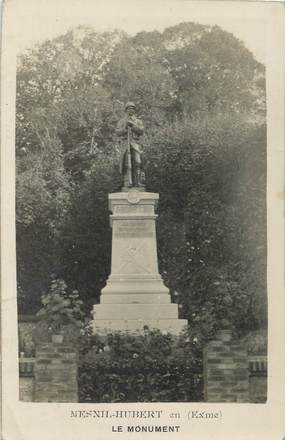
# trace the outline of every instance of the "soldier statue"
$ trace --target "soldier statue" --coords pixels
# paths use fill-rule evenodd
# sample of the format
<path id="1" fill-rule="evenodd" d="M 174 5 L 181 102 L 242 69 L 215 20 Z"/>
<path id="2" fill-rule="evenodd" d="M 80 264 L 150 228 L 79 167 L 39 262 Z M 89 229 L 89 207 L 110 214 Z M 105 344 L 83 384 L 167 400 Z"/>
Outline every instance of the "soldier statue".
<path id="1" fill-rule="evenodd" d="M 145 174 L 142 165 L 142 151 L 141 146 L 139 143 L 139 139 L 143 132 L 144 127 L 142 122 L 136 115 L 136 108 L 134 102 L 128 102 L 125 107 L 126 114 L 118 123 L 116 131 L 120 139 L 121 160 L 120 161 L 120 171 L 123 176 L 123 191 L 128 191 L 130 188 L 135 187 L 140 190 L 144 190 L 145 184 Z"/>

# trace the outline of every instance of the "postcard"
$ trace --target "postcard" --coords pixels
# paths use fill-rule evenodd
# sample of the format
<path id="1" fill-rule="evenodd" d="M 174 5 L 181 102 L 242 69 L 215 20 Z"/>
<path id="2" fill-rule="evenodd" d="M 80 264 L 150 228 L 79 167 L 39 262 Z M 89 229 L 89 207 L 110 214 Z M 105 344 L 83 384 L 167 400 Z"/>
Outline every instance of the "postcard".
<path id="1" fill-rule="evenodd" d="M 285 14 L 282 2 L 243 1 L 120 0 L 51 1 L 9 0 L 2 4 L 1 123 L 2 399 L 2 439 L 132 439 L 285 439 L 284 198 L 285 80 Z"/>

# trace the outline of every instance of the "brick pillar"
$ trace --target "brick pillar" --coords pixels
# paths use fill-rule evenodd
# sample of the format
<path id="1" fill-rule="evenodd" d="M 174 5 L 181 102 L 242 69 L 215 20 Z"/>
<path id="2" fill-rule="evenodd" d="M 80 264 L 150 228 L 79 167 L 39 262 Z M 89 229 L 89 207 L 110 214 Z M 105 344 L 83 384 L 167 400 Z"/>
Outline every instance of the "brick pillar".
<path id="1" fill-rule="evenodd" d="M 34 373 L 35 375 L 35 402 L 78 402 L 77 367 L 78 369 L 77 354 L 71 345 L 63 344 L 58 344 L 51 342 L 53 343 L 44 343 L 37 347 Z"/>
<path id="2" fill-rule="evenodd" d="M 248 360 L 247 349 L 244 345 L 233 340 L 230 332 L 225 330 L 218 332 L 217 339 L 208 343 L 204 350 L 203 357 L 204 379 L 204 400 L 208 402 L 249 402 L 249 383 Z"/>

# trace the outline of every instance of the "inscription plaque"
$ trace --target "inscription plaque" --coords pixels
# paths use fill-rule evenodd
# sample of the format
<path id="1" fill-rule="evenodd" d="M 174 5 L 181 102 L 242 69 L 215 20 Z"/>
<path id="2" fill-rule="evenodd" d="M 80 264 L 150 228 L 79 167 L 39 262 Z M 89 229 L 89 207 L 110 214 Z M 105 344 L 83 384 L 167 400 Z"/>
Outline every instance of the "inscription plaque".
<path id="1" fill-rule="evenodd" d="M 117 237 L 149 237 L 153 236 L 154 231 L 153 226 L 154 226 L 152 222 L 148 220 L 143 220 L 135 219 L 133 220 L 117 220 L 114 225 L 114 235 Z"/>
<path id="2" fill-rule="evenodd" d="M 149 214 L 153 215 L 154 211 L 152 206 L 142 205 L 134 205 L 130 206 L 120 206 L 116 207 L 115 212 L 115 214 Z"/>

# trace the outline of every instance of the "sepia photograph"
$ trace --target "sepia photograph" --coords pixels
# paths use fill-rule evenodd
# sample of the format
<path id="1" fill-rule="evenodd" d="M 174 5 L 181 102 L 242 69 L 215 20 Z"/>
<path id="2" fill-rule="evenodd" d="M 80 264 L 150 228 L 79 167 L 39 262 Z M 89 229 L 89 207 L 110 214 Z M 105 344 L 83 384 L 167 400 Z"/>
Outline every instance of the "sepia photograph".
<path id="1" fill-rule="evenodd" d="M 102 31 L 90 26 L 79 25 L 55 37 L 38 42 L 18 55 L 16 101 L 16 209 L 20 398 L 38 401 L 122 402 L 193 401 L 242 402 L 266 402 L 267 345 L 266 232 L 266 100 L 264 65 L 239 37 L 216 24 L 207 25 L 186 20 L 162 29 L 145 30 L 143 24 L 133 34 L 121 29 Z"/>
<path id="2" fill-rule="evenodd" d="M 251 2 L 248 16 L 243 12 L 247 2 L 167 1 L 165 11 L 159 0 L 145 6 L 139 0 L 121 7 L 86 2 L 86 9 L 81 11 L 78 2 L 61 2 L 59 6 L 40 2 L 40 8 L 31 0 L 18 8 L 17 19 L 23 22 L 15 56 L 14 177 L 15 300 L 18 402 L 28 410 L 36 403 L 72 404 L 69 418 L 136 418 L 124 426 L 111 426 L 114 432 L 139 433 L 178 433 L 182 430 L 179 410 L 160 423 L 160 404 L 196 404 L 187 410 L 188 418 L 222 418 L 220 407 L 267 408 L 270 367 L 268 356 L 268 280 L 270 251 L 268 237 L 268 117 L 268 46 L 264 12 L 259 9 L 262 2 Z M 136 406 L 130 404 L 152 404 L 156 406 Z"/>

